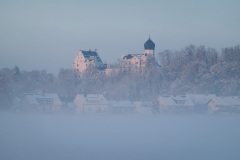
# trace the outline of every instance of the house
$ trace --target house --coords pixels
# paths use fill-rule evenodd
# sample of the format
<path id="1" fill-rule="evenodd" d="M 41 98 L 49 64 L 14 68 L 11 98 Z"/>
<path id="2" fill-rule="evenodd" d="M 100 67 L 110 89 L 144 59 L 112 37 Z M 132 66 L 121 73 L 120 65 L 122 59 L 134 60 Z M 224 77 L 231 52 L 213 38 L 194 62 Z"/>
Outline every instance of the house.
<path id="1" fill-rule="evenodd" d="M 171 112 L 169 113 L 175 112 L 179 113 L 180 112 L 189 112 L 193 111 L 194 104 L 193 103 L 190 98 L 189 98 L 185 95 L 179 95 L 175 96 L 160 96 L 159 95 L 158 100 L 160 111 L 165 112 Z"/>
<path id="2" fill-rule="evenodd" d="M 217 97 L 213 98 L 207 103 L 208 105 L 208 109 L 209 113 L 221 112 L 234 113 L 232 112 L 236 113 L 239 113 L 240 111 L 240 97 L 234 96 L 232 97 Z"/>
<path id="3" fill-rule="evenodd" d="M 108 110 L 108 102 L 105 97 L 101 94 L 77 94 L 73 102 L 74 106 L 75 104 L 76 113 L 100 113 L 107 112 Z"/>
<path id="4" fill-rule="evenodd" d="M 132 114 L 136 113 L 136 107 L 134 103 L 130 101 L 125 100 L 123 101 L 109 101 L 109 112 L 113 113 L 114 114 Z"/>
<path id="5" fill-rule="evenodd" d="M 84 73 L 84 72 L 87 68 L 91 66 L 92 67 L 94 67 L 98 69 L 104 69 L 106 68 L 97 52 L 97 50 L 93 51 L 89 50 L 89 51 L 80 50 L 75 59 L 74 58 L 73 66 L 72 64 L 73 70 L 77 73 Z"/>
<path id="6" fill-rule="evenodd" d="M 28 111 L 32 111 L 47 112 L 51 112 L 58 111 L 61 109 L 62 105 L 62 103 L 57 94 L 55 94 L 45 93 L 44 90 L 42 94 L 37 94 L 35 93 L 25 94 L 21 100 L 19 104 L 21 110 Z"/>
<path id="7" fill-rule="evenodd" d="M 187 97 L 193 102 L 194 106 L 194 111 L 197 112 L 208 112 L 208 102 L 212 99 L 216 98 L 216 95 L 214 94 L 186 94 Z"/>

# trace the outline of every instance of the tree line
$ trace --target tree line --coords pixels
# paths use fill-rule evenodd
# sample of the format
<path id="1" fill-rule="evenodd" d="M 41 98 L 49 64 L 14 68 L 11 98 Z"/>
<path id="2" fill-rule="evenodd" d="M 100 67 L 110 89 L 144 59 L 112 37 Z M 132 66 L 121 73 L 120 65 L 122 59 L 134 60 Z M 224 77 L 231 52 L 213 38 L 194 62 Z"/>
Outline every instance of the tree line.
<path id="1" fill-rule="evenodd" d="M 44 70 L 21 71 L 17 66 L 12 69 L 6 68 L 0 70 L 0 105 L 2 109 L 7 108 L 12 105 L 15 96 L 21 98 L 26 93 L 33 93 L 45 91 L 51 93 L 56 93 L 61 97 L 73 97 L 78 93 L 99 93 L 105 95 L 107 99 L 120 100 L 130 100 L 134 101 L 143 100 L 153 100 L 159 95 L 170 95 L 191 93 L 194 94 L 215 94 L 221 96 L 240 96 L 240 45 L 222 49 L 220 53 L 212 48 L 207 48 L 204 46 L 198 46 L 190 45 L 180 50 L 174 51 L 170 50 L 166 50 L 159 53 L 154 57 L 149 57 L 145 68 L 137 69 L 133 67 L 127 67 L 121 64 L 121 60 L 114 65 L 118 70 L 109 75 L 90 66 L 84 74 L 79 75 L 74 73 L 72 69 L 61 69 L 56 76 Z"/>

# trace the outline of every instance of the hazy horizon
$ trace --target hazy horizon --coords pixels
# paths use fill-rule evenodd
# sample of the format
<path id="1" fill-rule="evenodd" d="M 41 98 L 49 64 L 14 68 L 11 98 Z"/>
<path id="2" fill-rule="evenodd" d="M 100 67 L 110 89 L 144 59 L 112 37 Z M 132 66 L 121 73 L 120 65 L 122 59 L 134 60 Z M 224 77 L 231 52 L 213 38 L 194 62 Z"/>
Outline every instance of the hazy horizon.
<path id="1" fill-rule="evenodd" d="M 29 0 L 17 1 L 10 1 L 0 0 L 0 18 L 1 22 L 0 29 L 0 68 L 12 68 L 17 65 L 22 70 L 45 69 L 51 73 L 56 73 L 62 68 L 70 68 L 75 57 L 79 50 L 98 49 L 98 52 L 103 61 L 107 63 L 115 63 L 124 53 L 143 53 L 143 45 L 150 35 L 156 46 L 156 53 L 167 49 L 174 50 L 179 50 L 186 46 L 192 44 L 197 45 L 203 45 L 219 50 L 225 47 L 230 47 L 239 44 L 240 34 L 239 30 L 240 26 L 239 17 L 240 17 L 239 6 L 240 2 L 236 0 L 222 1 L 213 0 L 209 1 L 191 1 L 187 0 L 181 1 L 174 0 L 170 1 L 156 1 L 152 0 L 148 1 L 143 0 L 137 1 L 75 1 L 33 1 Z"/>

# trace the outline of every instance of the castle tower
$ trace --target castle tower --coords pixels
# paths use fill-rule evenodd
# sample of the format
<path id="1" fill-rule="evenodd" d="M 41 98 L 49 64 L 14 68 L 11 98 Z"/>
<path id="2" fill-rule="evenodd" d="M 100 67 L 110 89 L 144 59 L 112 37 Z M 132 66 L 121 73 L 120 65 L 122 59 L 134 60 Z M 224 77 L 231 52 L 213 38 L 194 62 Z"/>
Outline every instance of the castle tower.
<path id="1" fill-rule="evenodd" d="M 144 43 L 144 47 L 145 51 L 144 53 L 148 55 L 154 55 L 155 48 L 155 44 L 154 43 L 150 38 L 149 36 L 149 39 Z"/>

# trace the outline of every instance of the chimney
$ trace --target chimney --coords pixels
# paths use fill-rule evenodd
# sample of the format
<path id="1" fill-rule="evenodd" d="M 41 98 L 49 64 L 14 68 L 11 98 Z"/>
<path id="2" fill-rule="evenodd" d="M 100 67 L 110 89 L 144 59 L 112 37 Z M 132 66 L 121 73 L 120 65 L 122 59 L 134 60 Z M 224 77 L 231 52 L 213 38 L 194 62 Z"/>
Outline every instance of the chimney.
<path id="1" fill-rule="evenodd" d="M 45 90 L 43 90 L 42 95 L 43 96 L 45 96 Z"/>

